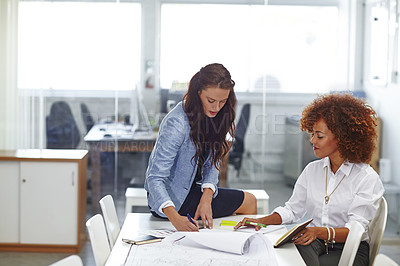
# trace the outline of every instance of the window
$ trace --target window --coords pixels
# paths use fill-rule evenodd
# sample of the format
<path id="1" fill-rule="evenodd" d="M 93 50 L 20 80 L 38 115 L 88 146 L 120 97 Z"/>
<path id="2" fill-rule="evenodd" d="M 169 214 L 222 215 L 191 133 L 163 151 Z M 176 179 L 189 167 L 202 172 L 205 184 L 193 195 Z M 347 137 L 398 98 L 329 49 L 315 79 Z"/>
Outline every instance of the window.
<path id="1" fill-rule="evenodd" d="M 227 67 L 236 83 L 236 91 L 260 91 L 264 88 L 271 91 L 290 92 L 326 92 L 334 88 L 339 74 L 336 70 L 346 71 L 346 65 L 339 66 L 338 51 L 339 37 L 339 11 L 337 6 L 307 6 L 247 5 L 163 4 L 161 11 L 161 25 L 160 80 L 161 88 L 170 88 L 173 82 L 187 82 L 200 67 L 209 63 L 218 62 L 223 64 Z"/>
<path id="2" fill-rule="evenodd" d="M 140 77 L 141 13 L 141 5 L 137 3 L 78 2 L 41 2 L 20 1 L 19 8 L 18 87 L 24 89 L 85 90 L 133 90 Z"/>

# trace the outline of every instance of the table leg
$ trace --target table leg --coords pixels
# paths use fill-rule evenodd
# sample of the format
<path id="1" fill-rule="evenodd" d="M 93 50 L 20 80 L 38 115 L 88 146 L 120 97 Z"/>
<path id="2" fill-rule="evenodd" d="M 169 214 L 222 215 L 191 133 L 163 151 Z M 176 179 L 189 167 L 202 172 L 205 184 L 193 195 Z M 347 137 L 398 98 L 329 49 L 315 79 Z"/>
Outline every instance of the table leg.
<path id="1" fill-rule="evenodd" d="M 92 174 L 91 179 L 91 201 L 92 211 L 95 211 L 99 209 L 99 203 L 101 191 L 101 184 L 100 169 L 101 165 L 100 160 L 100 151 L 98 148 L 94 147 L 91 151 Z"/>
<path id="2" fill-rule="evenodd" d="M 229 153 L 222 159 L 221 164 L 219 179 L 219 186 L 222 187 L 226 187 L 227 185 L 227 179 L 228 165 L 228 161 Z"/>

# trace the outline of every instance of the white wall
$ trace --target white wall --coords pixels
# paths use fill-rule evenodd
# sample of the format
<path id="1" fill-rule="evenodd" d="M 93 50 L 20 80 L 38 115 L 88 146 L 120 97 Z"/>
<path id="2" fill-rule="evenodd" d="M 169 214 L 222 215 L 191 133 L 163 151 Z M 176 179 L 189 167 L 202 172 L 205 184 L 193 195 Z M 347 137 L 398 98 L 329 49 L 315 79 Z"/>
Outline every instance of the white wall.
<path id="1" fill-rule="evenodd" d="M 366 89 L 368 97 L 372 106 L 378 114 L 382 121 L 381 150 L 381 158 L 387 158 L 391 160 L 391 165 L 392 181 L 395 183 L 400 185 L 400 113 L 400 85 L 399 85 L 388 88 L 368 88 Z"/>

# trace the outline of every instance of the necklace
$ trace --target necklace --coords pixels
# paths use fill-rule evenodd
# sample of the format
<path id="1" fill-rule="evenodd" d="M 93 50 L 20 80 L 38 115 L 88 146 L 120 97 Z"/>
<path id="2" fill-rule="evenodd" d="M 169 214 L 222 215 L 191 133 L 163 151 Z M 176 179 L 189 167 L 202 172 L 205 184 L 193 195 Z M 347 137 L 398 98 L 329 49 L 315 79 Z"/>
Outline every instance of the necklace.
<path id="1" fill-rule="evenodd" d="M 327 180 L 328 166 L 326 169 L 326 177 L 325 192 L 325 204 L 329 204 L 328 203 L 330 199 L 330 197 L 335 191 L 341 183 L 343 180 L 345 176 L 345 174 L 340 181 L 329 195 L 328 196 L 327 189 Z"/>

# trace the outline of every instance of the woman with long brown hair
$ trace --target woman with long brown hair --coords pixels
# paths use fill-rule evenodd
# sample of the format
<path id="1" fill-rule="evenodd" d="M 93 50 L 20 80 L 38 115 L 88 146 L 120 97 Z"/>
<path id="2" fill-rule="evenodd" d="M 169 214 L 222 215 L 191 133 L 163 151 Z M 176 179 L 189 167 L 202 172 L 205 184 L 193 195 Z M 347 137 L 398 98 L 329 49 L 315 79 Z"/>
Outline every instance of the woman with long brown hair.
<path id="1" fill-rule="evenodd" d="M 152 214 L 158 217 L 168 218 L 177 230 L 184 231 L 197 231 L 199 227 L 197 220 L 201 219 L 204 227 L 213 228 L 213 218 L 227 216 L 234 213 L 247 214 L 256 214 L 257 210 L 255 197 L 251 194 L 240 190 L 217 187 L 219 171 L 219 166 L 223 157 L 229 152 L 230 144 L 226 139 L 227 133 L 234 135 L 234 124 L 236 97 L 233 89 L 235 84 L 229 72 L 223 65 L 215 63 L 204 67 L 194 75 L 190 81 L 188 90 L 179 104 L 168 113 L 161 123 L 158 138 L 149 160 L 149 164 L 146 174 L 145 188 L 148 193 L 148 203 Z"/>

